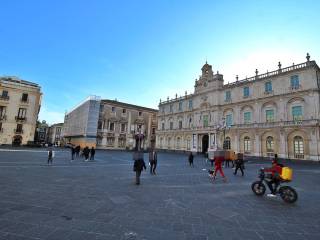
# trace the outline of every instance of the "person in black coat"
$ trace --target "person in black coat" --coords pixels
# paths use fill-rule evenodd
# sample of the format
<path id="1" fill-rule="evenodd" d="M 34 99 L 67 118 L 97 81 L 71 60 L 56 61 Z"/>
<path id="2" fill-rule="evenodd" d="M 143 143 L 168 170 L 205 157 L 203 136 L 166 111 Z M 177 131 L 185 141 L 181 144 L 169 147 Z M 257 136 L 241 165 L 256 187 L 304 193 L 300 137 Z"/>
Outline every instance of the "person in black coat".
<path id="1" fill-rule="evenodd" d="M 88 161 L 89 157 L 90 149 L 86 146 L 83 150 L 83 154 L 85 158 L 85 161 Z"/>
<path id="2" fill-rule="evenodd" d="M 194 167 L 193 162 L 194 157 L 191 151 L 188 157 L 189 165 L 193 167 Z"/>
<path id="3" fill-rule="evenodd" d="M 95 152 L 95 150 L 93 146 L 90 151 L 90 160 L 94 160 Z"/>
<path id="4" fill-rule="evenodd" d="M 74 146 L 71 146 L 71 160 L 74 160 L 74 158 L 76 151 Z"/>
<path id="5" fill-rule="evenodd" d="M 153 149 L 149 152 L 149 156 L 150 170 L 150 174 L 155 174 L 153 175 L 157 174 L 155 172 L 155 170 L 157 166 L 157 154 L 155 150 Z"/>
<path id="6" fill-rule="evenodd" d="M 133 170 L 134 171 L 136 172 L 136 185 L 139 185 L 140 183 L 140 179 L 141 173 L 143 170 L 144 168 L 146 171 L 146 166 L 144 161 L 143 152 L 142 152 L 139 150 L 135 150 L 133 154 L 134 165 Z"/>
<path id="7" fill-rule="evenodd" d="M 236 175 L 238 170 L 239 168 L 242 174 L 243 177 L 244 175 L 244 164 L 243 155 L 242 153 L 238 153 L 237 156 L 237 158 L 235 162 L 236 166 L 234 174 L 235 175 Z"/>

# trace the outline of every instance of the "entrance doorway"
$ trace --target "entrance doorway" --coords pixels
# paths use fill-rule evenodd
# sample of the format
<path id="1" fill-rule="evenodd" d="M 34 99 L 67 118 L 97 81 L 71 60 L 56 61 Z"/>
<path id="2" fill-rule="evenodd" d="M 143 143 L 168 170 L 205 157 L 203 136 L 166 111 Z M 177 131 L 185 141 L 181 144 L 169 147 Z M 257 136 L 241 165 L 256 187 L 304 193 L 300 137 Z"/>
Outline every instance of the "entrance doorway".
<path id="1" fill-rule="evenodd" d="M 18 135 L 17 135 L 13 137 L 13 140 L 12 145 L 15 146 L 20 146 L 22 142 L 22 136 Z"/>
<path id="2" fill-rule="evenodd" d="M 203 136 L 202 139 L 202 153 L 206 153 L 208 151 L 209 141 L 209 137 L 207 134 Z"/>

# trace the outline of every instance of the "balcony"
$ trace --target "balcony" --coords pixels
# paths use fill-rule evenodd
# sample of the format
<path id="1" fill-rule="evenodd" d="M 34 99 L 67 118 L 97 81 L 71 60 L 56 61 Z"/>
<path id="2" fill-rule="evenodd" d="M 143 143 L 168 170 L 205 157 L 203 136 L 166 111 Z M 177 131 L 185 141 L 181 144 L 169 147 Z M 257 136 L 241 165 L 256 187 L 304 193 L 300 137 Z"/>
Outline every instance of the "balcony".
<path id="1" fill-rule="evenodd" d="M 25 99 L 24 98 L 20 98 L 20 102 L 23 104 L 28 104 L 29 102 L 29 98 Z"/>
<path id="2" fill-rule="evenodd" d="M 0 133 L 3 133 L 3 128 L 0 128 Z"/>
<path id="3" fill-rule="evenodd" d="M 14 133 L 17 134 L 23 134 L 23 129 L 14 129 Z"/>
<path id="4" fill-rule="evenodd" d="M 273 90 L 271 91 L 265 91 L 264 94 L 267 95 L 273 95 L 274 94 Z"/>
<path id="5" fill-rule="evenodd" d="M 0 98 L 0 100 L 7 101 L 11 98 L 9 96 L 5 96 L 1 95 Z"/>
<path id="6" fill-rule="evenodd" d="M 0 121 L 4 120 L 8 120 L 7 119 L 6 115 L 0 115 Z"/>
<path id="7" fill-rule="evenodd" d="M 289 87 L 289 90 L 292 91 L 296 91 L 301 89 L 302 88 L 300 84 L 298 85 L 293 85 Z"/>
<path id="8" fill-rule="evenodd" d="M 287 121 L 280 121 L 274 122 L 276 121 L 270 122 L 259 123 L 243 124 L 238 124 L 232 125 L 232 128 L 263 128 L 282 127 L 301 126 L 307 126 L 319 124 L 319 120 L 315 119 L 308 119 L 310 120 L 305 120 Z"/>
<path id="9" fill-rule="evenodd" d="M 16 116 L 15 119 L 17 122 L 23 122 L 27 120 L 27 118 L 26 117 Z"/>

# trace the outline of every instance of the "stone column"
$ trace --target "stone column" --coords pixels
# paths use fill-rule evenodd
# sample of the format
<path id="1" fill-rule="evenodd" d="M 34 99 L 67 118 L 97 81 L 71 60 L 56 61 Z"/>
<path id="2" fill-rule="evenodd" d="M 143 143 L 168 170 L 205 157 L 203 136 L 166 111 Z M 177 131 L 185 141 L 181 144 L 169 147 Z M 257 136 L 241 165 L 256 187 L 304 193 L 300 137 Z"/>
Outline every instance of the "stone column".
<path id="1" fill-rule="evenodd" d="M 309 143 L 309 156 L 306 155 L 305 158 L 316 161 L 318 161 L 320 160 L 319 155 L 320 146 L 318 145 L 320 144 L 319 139 L 319 132 L 318 127 L 313 128 L 311 131 L 310 139 L 306 139 Z"/>
<path id="2" fill-rule="evenodd" d="M 262 156 L 261 149 L 261 143 L 262 145 L 261 140 L 259 134 L 255 134 L 254 149 L 255 151 L 253 155 L 258 157 Z"/>
<path id="3" fill-rule="evenodd" d="M 279 140 L 278 145 L 279 143 L 279 147 L 278 150 L 279 148 L 278 157 L 281 158 L 287 158 L 288 156 L 288 144 L 286 135 L 284 129 L 278 129 L 279 135 Z M 277 144 L 276 141 L 275 144 Z"/>

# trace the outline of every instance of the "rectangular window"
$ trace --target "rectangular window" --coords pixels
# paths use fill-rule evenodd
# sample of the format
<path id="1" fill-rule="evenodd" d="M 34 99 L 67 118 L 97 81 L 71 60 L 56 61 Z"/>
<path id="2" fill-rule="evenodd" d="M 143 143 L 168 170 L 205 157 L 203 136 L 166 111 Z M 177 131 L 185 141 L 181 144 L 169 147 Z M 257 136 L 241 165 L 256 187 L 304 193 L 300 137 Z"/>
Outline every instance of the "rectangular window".
<path id="1" fill-rule="evenodd" d="M 180 119 L 179 124 L 179 129 L 182 129 L 182 121 Z"/>
<path id="2" fill-rule="evenodd" d="M 112 112 L 115 112 L 116 108 L 114 107 L 112 107 Z"/>
<path id="3" fill-rule="evenodd" d="M 192 109 L 193 107 L 193 103 L 191 98 L 189 101 L 189 105 L 188 103 L 189 107 L 189 109 Z"/>
<path id="4" fill-rule="evenodd" d="M 110 123 L 109 128 L 110 131 L 114 131 L 114 123 L 112 123 L 114 122 Z"/>
<path id="5" fill-rule="evenodd" d="M 266 82 L 265 85 L 265 92 L 267 93 L 271 93 L 272 91 L 272 83 L 270 82 Z"/>
<path id="6" fill-rule="evenodd" d="M 170 107 L 170 111 L 172 114 L 173 110 L 173 107 L 171 103 Z"/>
<path id="7" fill-rule="evenodd" d="M 302 119 L 302 106 L 293 106 L 292 109 L 292 116 L 294 121 L 301 121 Z"/>
<path id="8" fill-rule="evenodd" d="M 165 107 L 162 107 L 162 113 L 165 113 Z"/>
<path id="9" fill-rule="evenodd" d="M 173 122 L 170 122 L 170 130 L 173 130 Z"/>
<path id="10" fill-rule="evenodd" d="M 122 112 L 124 115 L 126 113 L 126 109 L 123 109 Z"/>
<path id="11" fill-rule="evenodd" d="M 251 112 L 244 112 L 244 123 L 247 124 L 251 122 Z"/>
<path id="12" fill-rule="evenodd" d="M 4 90 L 2 92 L 2 97 L 5 97 L 3 98 L 8 97 L 8 91 Z"/>
<path id="13" fill-rule="evenodd" d="M 244 87 L 243 90 L 243 97 L 249 97 L 249 87 Z"/>
<path id="14" fill-rule="evenodd" d="M 203 118 L 203 127 L 208 127 L 208 115 L 204 115 Z"/>
<path id="15" fill-rule="evenodd" d="M 24 131 L 22 129 L 23 125 L 21 124 L 17 124 L 16 133 L 21 133 Z"/>
<path id="16" fill-rule="evenodd" d="M 122 123 L 124 124 L 121 124 L 121 132 L 125 132 L 126 130 L 126 124 Z"/>
<path id="17" fill-rule="evenodd" d="M 273 109 L 271 110 L 266 110 L 266 120 L 267 122 L 271 122 L 274 121 L 274 110 Z"/>
<path id="18" fill-rule="evenodd" d="M 226 91 L 225 94 L 225 101 L 231 101 L 231 92 L 230 91 Z"/>
<path id="19" fill-rule="evenodd" d="M 22 96 L 21 101 L 23 102 L 27 102 L 28 100 L 28 94 L 27 93 L 23 93 Z"/>
<path id="20" fill-rule="evenodd" d="M 182 102 L 179 102 L 179 111 L 182 111 Z"/>
<path id="21" fill-rule="evenodd" d="M 0 119 L 4 117 L 5 115 L 5 106 L 0 106 Z"/>
<path id="22" fill-rule="evenodd" d="M 152 134 L 155 134 L 155 128 L 152 128 Z"/>
<path id="23" fill-rule="evenodd" d="M 162 123 L 162 128 L 160 129 L 165 130 L 165 125 L 166 124 Z"/>
<path id="24" fill-rule="evenodd" d="M 28 109 L 24 108 L 19 108 L 18 114 L 18 118 L 25 118 L 26 116 L 26 110 Z"/>
<path id="25" fill-rule="evenodd" d="M 2 127 L 2 122 L 0 122 L 0 132 L 3 132 Z"/>
<path id="26" fill-rule="evenodd" d="M 290 81 L 292 90 L 293 89 L 298 89 L 300 86 L 299 80 L 299 76 L 297 75 L 293 75 L 295 76 L 291 76 Z"/>
<path id="27" fill-rule="evenodd" d="M 98 129 L 102 129 L 102 122 L 100 121 L 98 121 Z"/>
<path id="28" fill-rule="evenodd" d="M 232 125 L 232 114 L 228 114 L 227 116 L 226 114 L 226 126 L 229 127 Z"/>
<path id="29" fill-rule="evenodd" d="M 139 112 L 139 116 L 142 116 L 142 112 L 140 110 Z"/>

